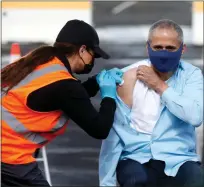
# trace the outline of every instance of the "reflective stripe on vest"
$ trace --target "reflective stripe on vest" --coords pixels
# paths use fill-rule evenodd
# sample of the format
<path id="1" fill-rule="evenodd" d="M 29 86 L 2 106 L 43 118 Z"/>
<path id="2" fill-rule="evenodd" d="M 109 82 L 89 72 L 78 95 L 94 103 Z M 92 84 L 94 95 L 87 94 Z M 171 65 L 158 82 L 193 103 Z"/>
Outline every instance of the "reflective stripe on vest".
<path id="1" fill-rule="evenodd" d="M 57 131 L 65 125 L 68 120 L 68 117 L 64 114 L 61 115 L 53 128 L 47 132 L 33 132 L 28 129 L 11 113 L 4 107 L 2 105 L 2 118 L 7 124 L 13 130 L 17 133 L 18 133 L 28 140 L 38 144 L 43 144 L 47 142 L 48 141 L 45 137 L 41 136 L 41 133 L 52 133 Z M 67 69 L 63 66 L 58 64 L 54 64 L 47 67 L 37 70 L 36 70 L 30 74 L 18 84 L 12 88 L 12 90 L 16 89 L 27 84 L 33 80 L 48 73 L 54 72 L 62 70 L 63 71 L 67 71 Z"/>
<path id="2" fill-rule="evenodd" d="M 18 84 L 11 89 L 16 89 L 27 84 L 33 80 L 48 73 L 54 72 L 62 70 L 63 71 L 67 71 L 67 69 L 63 66 L 58 64 L 54 64 L 52 65 L 51 65 L 47 67 L 37 70 L 36 70 L 31 73 L 21 81 L 18 83 L 20 84 Z"/>
<path id="3" fill-rule="evenodd" d="M 67 122 L 69 118 L 64 114 L 62 114 L 55 125 L 49 132 L 55 132 L 62 128 L 66 123 Z"/>
<path id="4" fill-rule="evenodd" d="M 11 129 L 17 133 L 21 134 L 25 139 L 26 137 L 26 139 L 38 144 L 43 144 L 47 142 L 47 140 L 42 136 L 38 133 L 35 133 L 30 131 L 20 122 L 16 119 L 14 115 L 13 115 L 9 112 L 2 106 L 2 115 L 3 119 Z"/>
<path id="5" fill-rule="evenodd" d="M 27 76 L 15 86 L 11 89 L 16 89 L 27 84 L 33 80 L 45 74 L 61 70 L 63 71 L 67 71 L 67 69 L 63 66 L 58 64 L 55 64 L 51 65 L 47 67 L 37 70 L 35 70 L 35 71 L 31 73 Z M 5 96 L 5 91 L 3 90 L 7 90 L 8 87 L 6 87 L 2 90 L 1 94 L 1 98 Z"/>
<path id="6" fill-rule="evenodd" d="M 13 115 L 7 110 L 2 106 L 2 115 L 3 119 L 11 129 L 17 133 L 21 134 L 23 137 L 35 143 L 39 144 L 43 144 L 49 141 L 42 136 L 41 136 L 39 132 L 34 132 L 30 131 L 17 119 L 16 119 L 14 115 Z M 65 115 L 61 115 L 56 124 L 49 132 L 42 132 L 44 133 L 55 132 L 61 128 L 65 125 L 68 119 Z"/>

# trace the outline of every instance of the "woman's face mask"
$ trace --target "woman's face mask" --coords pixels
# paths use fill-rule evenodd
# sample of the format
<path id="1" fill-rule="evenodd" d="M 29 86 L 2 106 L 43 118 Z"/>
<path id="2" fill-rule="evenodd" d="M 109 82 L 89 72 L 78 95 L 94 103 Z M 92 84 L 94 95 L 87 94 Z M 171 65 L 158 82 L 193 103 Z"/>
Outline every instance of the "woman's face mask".
<path id="1" fill-rule="evenodd" d="M 183 47 L 183 43 L 182 43 L 177 51 L 172 52 L 165 50 L 154 51 L 151 47 L 148 41 L 148 51 L 150 60 L 153 66 L 160 72 L 170 72 L 176 70 L 177 66 L 178 67 L 182 53 Z"/>
<path id="2" fill-rule="evenodd" d="M 91 62 L 89 64 L 85 64 L 85 62 L 84 62 L 82 58 L 82 60 L 84 64 L 84 69 L 79 73 L 82 74 L 87 74 L 91 72 L 94 66 L 94 57 Z"/>
<path id="3" fill-rule="evenodd" d="M 84 59 L 80 56 L 81 59 L 84 64 L 84 69 L 81 71 L 76 73 L 79 74 L 87 74 L 91 72 L 94 66 L 94 61 L 95 59 L 93 55 L 87 51 L 86 51 L 91 57 L 92 58 L 91 62 L 87 63 L 85 63 Z"/>

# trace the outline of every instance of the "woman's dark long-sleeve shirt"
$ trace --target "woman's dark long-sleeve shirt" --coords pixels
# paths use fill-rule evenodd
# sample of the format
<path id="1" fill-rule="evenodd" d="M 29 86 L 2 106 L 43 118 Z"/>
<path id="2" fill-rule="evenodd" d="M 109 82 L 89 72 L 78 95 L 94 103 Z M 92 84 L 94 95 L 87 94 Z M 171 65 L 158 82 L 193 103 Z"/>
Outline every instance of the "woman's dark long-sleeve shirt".
<path id="1" fill-rule="evenodd" d="M 50 84 L 45 86 L 29 94 L 27 101 L 27 106 L 33 110 L 43 112 L 51 111 L 56 110 L 61 110 L 71 119 L 83 129 L 87 133 L 91 136 L 98 139 L 105 139 L 108 135 L 113 123 L 114 115 L 116 108 L 116 104 L 114 99 L 106 97 L 102 100 L 99 112 L 94 108 L 89 98 L 95 96 L 99 89 L 95 76 L 93 76 L 83 83 L 77 80 L 69 79 L 61 80 Z M 67 60 L 61 56 L 57 56 L 65 65 L 70 73 L 72 73 L 69 64 Z"/>

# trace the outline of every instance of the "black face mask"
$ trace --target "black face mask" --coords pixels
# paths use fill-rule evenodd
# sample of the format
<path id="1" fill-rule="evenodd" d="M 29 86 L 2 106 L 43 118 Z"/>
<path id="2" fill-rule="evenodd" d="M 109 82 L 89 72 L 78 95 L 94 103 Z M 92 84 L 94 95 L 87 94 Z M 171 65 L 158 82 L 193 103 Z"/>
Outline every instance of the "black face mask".
<path id="1" fill-rule="evenodd" d="M 81 57 L 80 57 L 84 64 L 84 69 L 80 72 L 75 73 L 78 74 L 87 74 L 91 72 L 94 66 L 94 58 L 92 58 L 92 62 L 88 64 L 87 65 Z"/>

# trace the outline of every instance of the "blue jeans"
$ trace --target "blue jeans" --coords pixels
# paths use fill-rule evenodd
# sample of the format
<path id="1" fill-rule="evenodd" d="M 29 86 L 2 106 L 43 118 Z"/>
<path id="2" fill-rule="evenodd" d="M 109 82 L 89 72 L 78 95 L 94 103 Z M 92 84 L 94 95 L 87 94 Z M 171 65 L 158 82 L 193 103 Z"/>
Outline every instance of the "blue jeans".
<path id="1" fill-rule="evenodd" d="M 165 163 L 163 161 L 151 160 L 148 163 L 142 164 L 136 161 L 128 159 L 129 160 L 123 160 L 119 162 L 116 170 L 118 183 L 123 187 L 129 186 L 140 187 L 158 187 L 156 186 L 163 187 L 202 187 L 204 186 L 203 179 L 203 171 L 199 163 L 197 162 L 189 161 L 183 164 L 180 168 L 176 176 L 175 177 L 171 177 L 167 176 L 164 172 Z"/>

